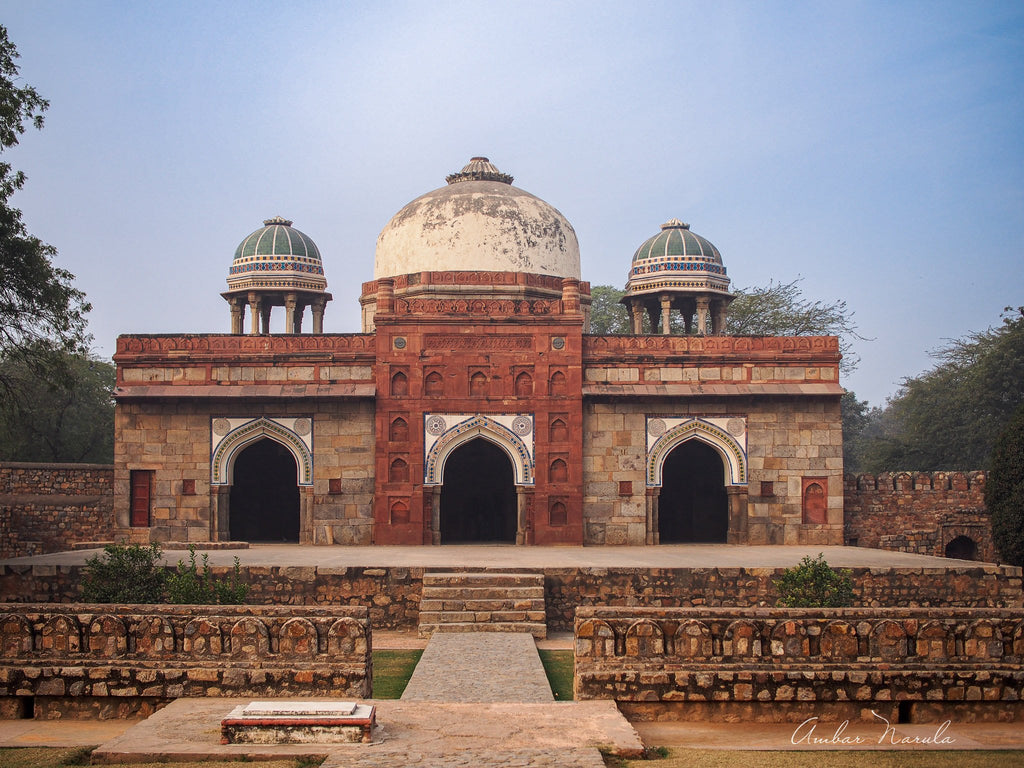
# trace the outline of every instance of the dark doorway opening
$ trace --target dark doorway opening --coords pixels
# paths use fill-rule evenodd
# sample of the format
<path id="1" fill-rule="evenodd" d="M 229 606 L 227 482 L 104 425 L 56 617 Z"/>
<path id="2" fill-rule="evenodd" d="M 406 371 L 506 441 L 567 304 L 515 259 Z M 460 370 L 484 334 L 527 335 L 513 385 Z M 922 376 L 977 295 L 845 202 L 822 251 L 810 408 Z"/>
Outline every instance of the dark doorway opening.
<path id="1" fill-rule="evenodd" d="M 726 542 L 728 529 L 728 502 L 725 488 L 723 460 L 713 448 L 698 440 L 691 439 L 674 448 L 665 461 L 662 473 L 662 487 L 659 497 L 659 534 L 661 543 L 703 542 L 708 543 Z"/>
<path id="2" fill-rule="evenodd" d="M 440 503 L 440 543 L 497 542 L 515 543 L 517 528 L 517 509 L 513 470 L 510 459 L 501 448 L 482 438 L 476 438 L 452 451 L 445 462 Z"/>
<path id="3" fill-rule="evenodd" d="M 229 505 L 229 528 L 231 538 L 235 540 L 273 542 L 299 542 L 299 496 L 296 461 L 288 449 L 275 441 L 264 438 L 244 449 L 235 461 Z"/>
<path id="4" fill-rule="evenodd" d="M 976 542 L 968 536 L 961 535 L 954 538 L 946 545 L 945 552 L 945 557 L 950 558 L 974 561 L 978 559 L 978 548 Z"/>

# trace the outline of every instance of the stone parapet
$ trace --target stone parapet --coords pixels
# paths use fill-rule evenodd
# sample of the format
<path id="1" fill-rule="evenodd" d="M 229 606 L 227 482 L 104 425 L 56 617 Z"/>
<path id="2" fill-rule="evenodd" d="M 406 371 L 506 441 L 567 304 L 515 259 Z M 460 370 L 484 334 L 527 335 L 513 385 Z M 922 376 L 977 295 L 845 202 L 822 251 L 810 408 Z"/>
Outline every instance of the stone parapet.
<path id="1" fill-rule="evenodd" d="M 80 603 L 60 605 L 0 605 L 0 718 L 24 715 L 28 706 L 36 717 L 54 717 L 73 712 L 111 718 L 151 712 L 173 699 L 183 697 L 232 696 L 334 696 L 364 698 L 371 695 L 372 669 L 371 629 L 366 607 L 337 607 L 97 605 Z"/>
<path id="2" fill-rule="evenodd" d="M 577 699 L 609 698 L 634 704 L 633 713 L 647 718 L 694 707 L 706 714 L 706 704 L 729 705 L 732 714 L 742 719 L 779 718 L 775 705 L 783 703 L 794 716 L 833 714 L 871 718 L 871 709 L 894 722 L 922 721 L 968 711 L 977 719 L 1019 719 L 1024 716 L 1024 628 L 1019 611 L 963 609 L 708 609 L 580 608 L 575 617 L 575 695 Z"/>

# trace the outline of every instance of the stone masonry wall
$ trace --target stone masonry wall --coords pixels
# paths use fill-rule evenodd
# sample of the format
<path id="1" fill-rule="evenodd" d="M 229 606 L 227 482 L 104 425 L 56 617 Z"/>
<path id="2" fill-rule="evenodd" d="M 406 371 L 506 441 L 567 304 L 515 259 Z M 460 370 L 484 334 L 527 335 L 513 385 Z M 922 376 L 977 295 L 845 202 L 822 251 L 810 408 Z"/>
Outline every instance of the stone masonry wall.
<path id="1" fill-rule="evenodd" d="M 313 487 L 300 489 L 309 515 L 303 517 L 302 543 L 371 544 L 372 528 L 374 418 L 372 400 L 332 400 L 267 402 L 241 399 L 229 403 L 201 400 L 184 404 L 174 400 L 119 401 L 115 416 L 115 453 L 114 512 L 121 526 L 128 527 L 130 470 L 154 470 L 150 528 L 143 530 L 150 541 L 179 541 L 198 542 L 230 539 L 230 531 L 214 531 L 210 513 L 217 487 L 211 485 L 211 422 L 214 417 L 304 416 L 312 419 L 314 455 Z M 193 487 L 186 493 L 185 481 Z"/>
<path id="2" fill-rule="evenodd" d="M 73 713 L 109 718 L 149 713 L 178 697 L 244 696 L 327 696 L 367 698 L 372 692 L 371 626 L 365 608 L 294 608 L 270 606 L 122 606 L 88 604 L 46 605 L 0 605 L 0 717 L 22 717 L 29 706 L 34 717 L 51 718 Z"/>
<path id="3" fill-rule="evenodd" d="M 690 397 L 676 402 L 657 401 L 587 400 L 584 405 L 584 443 L 583 462 L 586 543 L 644 545 L 647 509 L 646 464 L 646 415 L 713 417 L 737 416 L 746 418 L 748 463 L 747 508 L 745 540 L 736 543 L 763 544 L 837 544 L 841 542 L 843 513 L 842 451 L 841 419 L 838 399 L 807 397 L 799 399 L 733 398 L 706 399 Z M 827 486 L 827 524 L 802 524 L 802 477 L 825 477 Z M 765 482 L 770 485 L 771 495 L 761 495 Z"/>
<path id="4" fill-rule="evenodd" d="M 952 717 L 1003 721 L 1024 719 L 1024 625 L 1018 610 L 929 609 L 697 609 L 580 608 L 575 619 L 575 694 L 577 699 L 613 698 L 625 712 L 643 718 L 700 719 L 714 713 L 744 720 L 801 721 L 812 714 L 823 719 L 872 718 L 872 709 L 891 722 L 925 722 Z"/>
<path id="5" fill-rule="evenodd" d="M 113 467 L 104 465 L 74 464 L 0 463 L 0 558 L 6 558 L 48 553 L 70 549 L 73 543 L 111 539 L 114 531 L 113 508 Z"/>
<path id="6" fill-rule="evenodd" d="M 844 478 L 845 519 L 845 543 L 852 545 L 944 556 L 948 544 L 958 537 L 967 537 L 977 545 L 977 560 L 996 563 L 997 556 L 992 538 L 990 518 L 984 504 L 985 471 L 966 472 L 895 473 L 848 475 Z"/>
<path id="7" fill-rule="evenodd" d="M 781 570 L 766 568 L 645 569 L 641 568 L 544 568 L 548 631 L 571 631 L 577 607 L 616 606 L 677 607 L 765 607 L 774 605 L 779 596 L 772 583 Z M 243 579 L 250 587 L 247 599 L 251 604 L 303 606 L 365 606 L 374 628 L 394 630 L 418 627 L 423 575 L 422 568 L 372 567 L 333 568 L 329 567 L 242 567 Z M 854 592 L 861 606 L 996 608 L 1020 608 L 1024 599 L 1020 568 L 987 566 L 944 569 L 853 568 Z M 80 599 L 81 566 L 32 565 L 0 564 L 0 602 L 72 603 Z M 229 568 L 213 567 L 214 575 L 226 575 Z"/>

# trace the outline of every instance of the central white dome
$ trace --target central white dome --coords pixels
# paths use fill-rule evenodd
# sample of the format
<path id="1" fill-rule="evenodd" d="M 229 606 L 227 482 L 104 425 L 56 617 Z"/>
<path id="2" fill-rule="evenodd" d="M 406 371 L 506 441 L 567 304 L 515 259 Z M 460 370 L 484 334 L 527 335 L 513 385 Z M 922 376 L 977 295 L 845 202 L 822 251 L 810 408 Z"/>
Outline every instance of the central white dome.
<path id="1" fill-rule="evenodd" d="M 428 271 L 483 271 L 532 273 L 580 279 L 579 247 L 573 228 L 560 212 L 544 201 L 512 185 L 512 177 L 501 173 L 487 158 L 476 157 L 460 172 L 447 177 L 448 185 L 420 196 L 401 209 L 382 230 L 377 240 L 374 279 Z"/>

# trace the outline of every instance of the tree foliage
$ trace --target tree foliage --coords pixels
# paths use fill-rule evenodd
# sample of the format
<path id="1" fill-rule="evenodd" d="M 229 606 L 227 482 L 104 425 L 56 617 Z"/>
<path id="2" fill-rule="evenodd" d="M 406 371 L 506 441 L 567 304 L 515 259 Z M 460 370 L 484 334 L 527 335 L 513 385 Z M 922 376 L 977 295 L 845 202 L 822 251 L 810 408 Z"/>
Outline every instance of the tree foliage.
<path id="1" fill-rule="evenodd" d="M 39 377 L 35 368 L 24 359 L 16 358 L 0 361 L 0 376 L 9 382 L 15 393 L 0 412 L 0 460 L 13 461 L 113 463 L 113 436 L 115 367 L 91 355 L 61 353 L 60 364 L 65 373 L 63 386 L 55 386 L 48 380 Z"/>
<path id="2" fill-rule="evenodd" d="M 63 365 L 64 357 L 60 353 L 85 351 L 88 341 L 85 316 L 89 309 L 83 293 L 72 285 L 73 275 L 51 263 L 56 249 L 28 233 L 19 210 L 10 205 L 11 196 L 24 185 L 24 173 L 13 169 L 9 163 L 0 161 L 0 361 L 18 360 L 56 384 L 61 384 L 67 372 Z M 6 29 L 0 25 L 0 152 L 15 147 L 28 124 L 41 129 L 48 104 L 31 86 L 19 85 L 18 55 L 16 47 L 9 41 Z M 11 396 L 13 383 L 0 374 L 0 394 Z"/>
<path id="3" fill-rule="evenodd" d="M 852 351 L 853 340 L 863 338 L 858 334 L 856 324 L 845 300 L 825 301 L 804 298 L 799 278 L 786 283 L 771 281 L 768 286 L 736 289 L 734 301 L 729 306 L 727 320 L 727 333 L 738 336 L 779 336 L 834 335 L 839 337 L 842 355 L 841 370 L 847 374 L 856 368 L 859 359 Z"/>
<path id="4" fill-rule="evenodd" d="M 1024 400 L 1024 308 L 1006 309 L 1001 326 L 966 335 L 932 354 L 940 361 L 930 370 L 916 377 L 905 379 L 898 393 L 890 399 L 885 409 L 872 412 L 860 438 L 860 461 L 869 472 L 896 471 L 974 470 L 987 468 L 995 437 L 1003 430 L 1017 408 Z"/>
<path id="5" fill-rule="evenodd" d="M 780 577 L 772 582 L 781 594 L 777 605 L 793 608 L 838 607 L 851 606 L 854 601 L 853 585 L 851 571 L 847 570 L 837 570 L 830 567 L 824 558 L 823 553 L 819 553 L 816 559 L 806 555 L 797 567 L 784 570 Z"/>
<path id="6" fill-rule="evenodd" d="M 985 488 L 985 504 L 991 516 L 993 538 L 997 549 L 1005 562 L 1019 567 L 1024 566 L 1024 404 L 1021 404 L 995 441 L 992 450 L 990 468 Z"/>
<path id="7" fill-rule="evenodd" d="M 625 294 L 624 291 L 608 285 L 598 285 L 591 288 L 590 333 L 601 335 L 630 334 L 631 330 L 627 309 L 620 301 Z"/>

